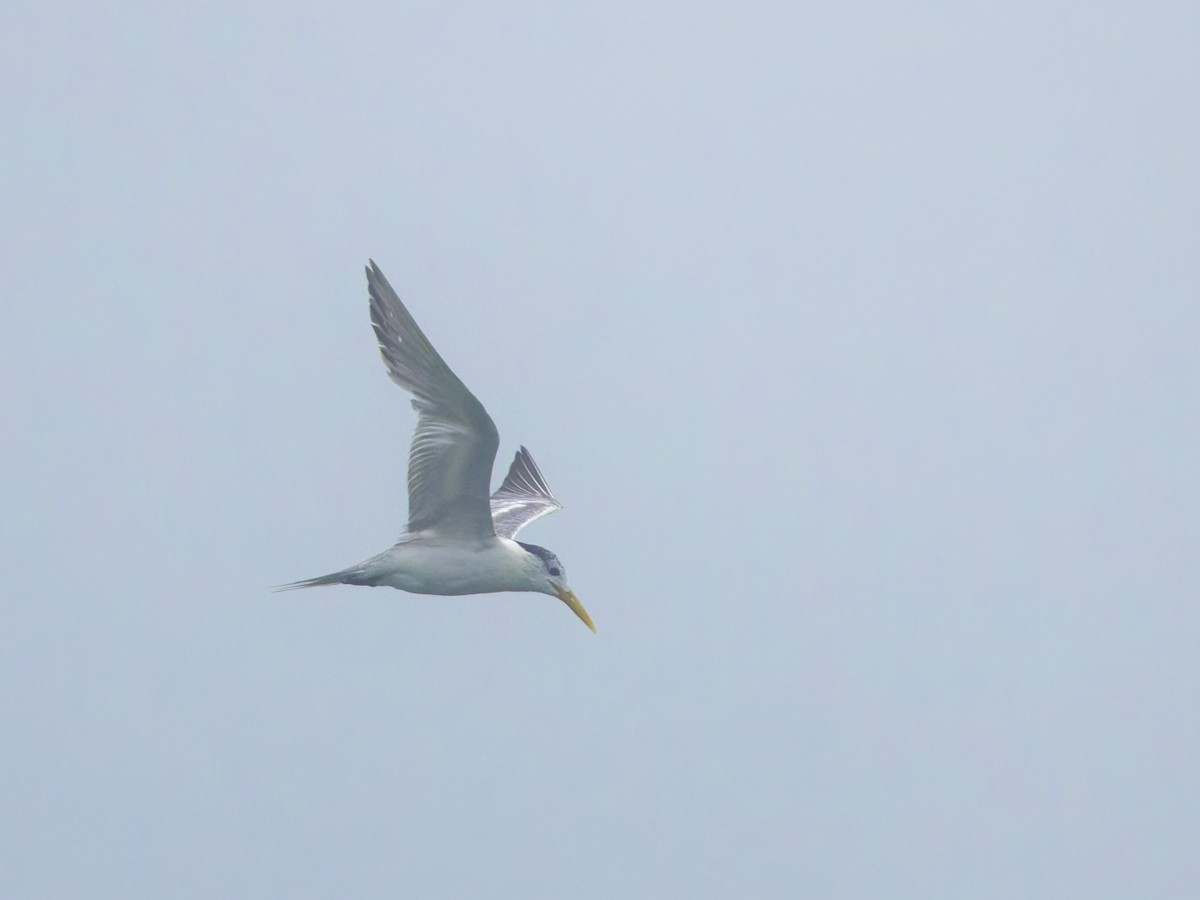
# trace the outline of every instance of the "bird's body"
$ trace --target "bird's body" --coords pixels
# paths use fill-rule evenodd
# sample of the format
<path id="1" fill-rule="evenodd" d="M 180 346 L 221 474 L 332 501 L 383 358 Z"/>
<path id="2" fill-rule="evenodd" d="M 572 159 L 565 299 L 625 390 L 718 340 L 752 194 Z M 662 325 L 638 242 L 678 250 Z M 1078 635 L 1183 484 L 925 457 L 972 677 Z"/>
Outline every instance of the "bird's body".
<path id="1" fill-rule="evenodd" d="M 443 595 L 457 595 L 529 590 L 530 578 L 539 575 L 540 565 L 535 566 L 526 558 L 530 556 L 517 542 L 497 537 L 469 543 L 445 539 L 435 535 L 406 535 L 391 548 L 353 567 L 295 586 L 313 586 L 339 583 L 391 587 L 413 593 Z"/>
<path id="2" fill-rule="evenodd" d="M 566 584 L 562 564 L 551 551 L 512 539 L 527 522 L 561 508 L 527 450 L 520 448 L 501 487 L 493 494 L 487 493 L 499 435 L 485 409 L 438 355 L 373 261 L 367 269 L 372 321 L 391 379 L 414 395 L 413 405 L 420 416 L 409 456 L 409 527 L 393 547 L 361 563 L 335 573 L 282 586 L 287 589 L 337 584 L 388 586 L 417 594 L 454 595 L 530 590 L 558 597 L 594 631 L 590 616 Z"/>

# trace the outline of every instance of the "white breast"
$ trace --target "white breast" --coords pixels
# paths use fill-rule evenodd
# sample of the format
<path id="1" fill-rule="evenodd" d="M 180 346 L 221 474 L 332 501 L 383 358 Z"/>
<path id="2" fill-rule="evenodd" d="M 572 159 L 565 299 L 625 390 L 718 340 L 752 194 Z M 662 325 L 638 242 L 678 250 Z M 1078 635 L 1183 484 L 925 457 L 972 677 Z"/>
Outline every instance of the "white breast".
<path id="1" fill-rule="evenodd" d="M 444 542 L 433 536 L 421 535 L 409 537 L 370 561 L 370 574 L 377 583 L 416 593 L 446 595 L 538 590 L 535 579 L 531 577 L 529 555 L 510 539 L 496 538 L 476 544 L 466 545 L 458 541 Z"/>

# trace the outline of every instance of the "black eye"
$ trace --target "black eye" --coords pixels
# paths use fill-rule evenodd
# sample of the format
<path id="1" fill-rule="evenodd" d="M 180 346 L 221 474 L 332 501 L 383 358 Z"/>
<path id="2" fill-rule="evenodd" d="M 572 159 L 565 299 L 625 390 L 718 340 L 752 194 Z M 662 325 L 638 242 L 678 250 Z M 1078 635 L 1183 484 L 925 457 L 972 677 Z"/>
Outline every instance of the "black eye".
<path id="1" fill-rule="evenodd" d="M 549 567 L 549 575 L 556 577 L 560 576 L 561 572 L 559 568 L 555 567 Z"/>

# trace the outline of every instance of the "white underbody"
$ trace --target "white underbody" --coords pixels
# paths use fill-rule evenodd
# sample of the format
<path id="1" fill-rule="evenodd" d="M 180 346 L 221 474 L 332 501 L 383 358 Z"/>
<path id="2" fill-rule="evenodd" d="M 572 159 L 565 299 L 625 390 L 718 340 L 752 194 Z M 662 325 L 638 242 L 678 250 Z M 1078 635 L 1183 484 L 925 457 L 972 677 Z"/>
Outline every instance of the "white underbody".
<path id="1" fill-rule="evenodd" d="M 505 538 L 493 537 L 470 543 L 440 537 L 427 533 L 405 535 L 395 546 L 363 563 L 360 569 L 376 583 L 415 593 L 443 595 L 454 595 L 517 591 L 536 591 L 550 593 L 548 581 L 532 570 L 530 555 L 515 542 Z"/>

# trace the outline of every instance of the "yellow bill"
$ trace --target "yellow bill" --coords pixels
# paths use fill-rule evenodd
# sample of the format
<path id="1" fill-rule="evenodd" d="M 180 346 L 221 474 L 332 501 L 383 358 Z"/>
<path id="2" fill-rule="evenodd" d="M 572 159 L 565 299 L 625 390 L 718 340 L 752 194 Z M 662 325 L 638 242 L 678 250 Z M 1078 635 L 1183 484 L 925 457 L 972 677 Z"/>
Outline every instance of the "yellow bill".
<path id="1" fill-rule="evenodd" d="M 555 590 L 559 599 L 563 601 L 595 634 L 596 629 L 589 614 L 576 596 L 571 590 L 555 586 Z"/>

